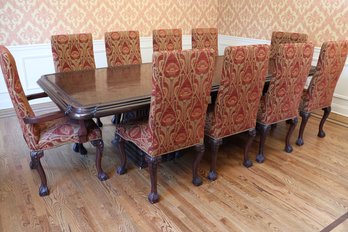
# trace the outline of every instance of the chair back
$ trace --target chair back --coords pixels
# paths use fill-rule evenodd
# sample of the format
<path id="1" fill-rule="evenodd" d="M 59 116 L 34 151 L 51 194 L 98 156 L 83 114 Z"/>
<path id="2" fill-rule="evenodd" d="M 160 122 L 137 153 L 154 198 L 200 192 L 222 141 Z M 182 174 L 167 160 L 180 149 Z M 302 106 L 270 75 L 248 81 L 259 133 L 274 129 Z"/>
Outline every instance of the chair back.
<path id="1" fill-rule="evenodd" d="M 182 50 L 182 30 L 180 29 L 160 29 L 158 30 L 153 30 L 153 51 L 165 51 Z"/>
<path id="2" fill-rule="evenodd" d="M 268 69 L 269 53 L 269 45 L 251 45 L 249 46 L 242 46 L 226 47 L 224 54 L 224 59 L 220 85 L 212 119 L 212 123 L 208 135 L 211 135 L 216 138 L 221 138 L 248 130 L 255 127 L 257 114 L 261 95 Z"/>
<path id="3" fill-rule="evenodd" d="M 30 149 L 34 149 L 39 140 L 39 128 L 37 125 L 29 124 L 24 124 L 24 118 L 29 117 L 34 117 L 35 115 L 31 107 L 23 90 L 19 77 L 15 61 L 12 55 L 6 47 L 0 45 L 0 64 L 3 74 L 8 91 L 14 108 L 22 130 L 24 138 Z"/>
<path id="4" fill-rule="evenodd" d="M 274 31 L 273 33 L 272 31 L 271 44 L 270 56 L 269 67 L 269 73 L 273 73 L 274 72 L 275 62 L 276 55 L 280 44 L 289 43 L 306 43 L 308 39 L 308 35 L 306 34 L 300 33 L 284 32 L 278 31 Z"/>
<path id="5" fill-rule="evenodd" d="M 300 110 L 308 112 L 321 108 L 327 107 L 331 105 L 334 91 L 339 78 L 340 77 L 346 61 L 348 50 L 348 39 L 343 41 L 331 41 L 323 43 L 320 53 L 316 71 L 313 76 L 307 91 L 306 90 L 302 98 L 302 105 L 300 108 Z"/>
<path id="6" fill-rule="evenodd" d="M 152 86 L 151 103 L 149 117 L 149 126 L 152 139 L 150 149 L 151 155 L 156 156 L 195 145 L 203 143 L 205 118 L 209 98 L 211 89 L 215 65 L 215 54 L 213 50 L 202 50 L 155 52 L 153 56 L 153 67 Z"/>
<path id="7" fill-rule="evenodd" d="M 105 44 L 108 67 L 113 67 L 125 65 L 136 64 L 141 64 L 142 60 L 140 50 L 140 46 L 139 31 L 117 31 L 113 32 L 105 32 Z"/>
<path id="8" fill-rule="evenodd" d="M 195 49 L 211 48 L 215 50 L 217 56 L 218 54 L 218 29 L 216 28 L 195 28 L 193 29 L 192 30 L 192 48 Z"/>
<path id="9" fill-rule="evenodd" d="M 82 34 L 58 35 L 53 35 L 51 38 L 51 45 L 55 70 L 57 72 L 78 71 L 82 70 L 95 69 L 95 64 L 93 46 L 92 33 L 80 33 Z"/>
<path id="10" fill-rule="evenodd" d="M 258 116 L 258 122 L 265 124 L 271 124 L 280 121 L 296 117 L 298 116 L 298 110 L 305 83 L 308 76 L 311 65 L 314 48 L 313 44 L 309 43 L 294 43 L 290 44 L 283 44 L 279 45 L 279 49 L 276 57 L 275 72 L 270 82 L 268 90 L 264 97 L 264 101 L 261 105 L 260 112 Z"/>

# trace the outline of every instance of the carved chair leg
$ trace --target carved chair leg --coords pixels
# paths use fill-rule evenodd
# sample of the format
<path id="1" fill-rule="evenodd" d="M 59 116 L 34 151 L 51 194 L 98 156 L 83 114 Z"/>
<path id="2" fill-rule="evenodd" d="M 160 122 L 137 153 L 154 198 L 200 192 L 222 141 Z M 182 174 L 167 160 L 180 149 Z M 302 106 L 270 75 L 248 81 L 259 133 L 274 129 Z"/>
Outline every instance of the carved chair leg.
<path id="1" fill-rule="evenodd" d="M 318 137 L 322 138 L 325 137 L 325 132 L 323 130 L 324 122 L 325 124 L 326 120 L 328 117 L 331 111 L 331 106 L 321 109 L 324 111 L 324 114 L 320 122 L 319 128 Z"/>
<path id="2" fill-rule="evenodd" d="M 103 123 L 101 121 L 99 117 L 97 118 L 96 119 L 96 123 L 98 127 L 103 127 Z"/>
<path id="3" fill-rule="evenodd" d="M 127 171 L 126 166 L 127 162 L 127 158 L 125 152 L 125 141 L 122 137 L 117 134 L 115 134 L 115 140 L 118 145 L 118 149 L 121 155 L 120 157 L 121 159 L 121 165 L 117 167 L 117 168 L 116 172 L 120 175 L 122 175 L 126 173 Z"/>
<path id="4" fill-rule="evenodd" d="M 291 118 L 290 125 L 290 126 L 287 133 L 285 143 L 286 141 L 285 150 L 287 153 L 291 153 L 293 150 L 293 149 L 290 143 L 290 139 L 293 132 L 298 122 L 298 118 L 296 117 L 292 119 Z"/>
<path id="5" fill-rule="evenodd" d="M 39 195 L 41 196 L 45 196 L 49 194 L 49 191 L 47 185 L 47 181 L 45 173 L 41 164 L 40 159 L 43 157 L 44 153 L 43 151 L 32 151 L 30 152 L 31 160 L 31 166 L 35 167 L 36 171 L 37 170 L 41 180 L 41 184 L 39 188 Z"/>
<path id="6" fill-rule="evenodd" d="M 148 198 L 149 202 L 153 204 L 159 201 L 159 195 L 157 191 L 157 168 L 158 162 L 159 162 L 157 158 L 153 157 L 146 156 L 146 158 L 145 158 L 148 164 L 150 177 L 151 185 L 151 191 L 148 196 Z"/>
<path id="7" fill-rule="evenodd" d="M 248 168 L 252 166 L 253 165 L 251 160 L 249 158 L 249 154 L 248 156 L 250 148 L 250 147 L 256 135 L 256 130 L 253 128 L 248 131 L 248 136 L 249 136 L 246 146 L 245 145 L 244 156 L 243 165 Z"/>
<path id="8" fill-rule="evenodd" d="M 260 136 L 259 151 L 256 157 L 256 161 L 259 163 L 263 163 L 265 159 L 264 152 L 264 147 L 265 141 L 271 127 L 272 126 L 268 125 L 258 124 L 257 126 L 258 132 L 259 130 Z"/>
<path id="9" fill-rule="evenodd" d="M 302 119 L 299 132 L 298 138 L 296 142 L 296 143 L 298 146 L 302 146 L 304 144 L 303 135 L 305 128 L 309 118 L 311 115 L 311 113 L 309 112 L 302 112 L 301 110 L 300 115 L 302 118 Z"/>
<path id="10" fill-rule="evenodd" d="M 222 143 L 222 139 L 210 139 L 211 149 L 211 158 L 210 171 L 208 175 L 208 179 L 212 181 L 215 181 L 217 178 L 216 165 L 217 159 L 217 155 L 219 147 Z"/>
<path id="11" fill-rule="evenodd" d="M 196 145 L 195 148 L 196 152 L 196 156 L 193 162 L 192 167 L 192 183 L 196 186 L 198 186 L 202 184 L 202 181 L 198 174 L 198 167 L 203 156 L 204 152 L 205 149 L 204 144 L 199 144 L 201 145 Z"/>
<path id="12" fill-rule="evenodd" d="M 96 147 L 96 158 L 95 163 L 96 161 L 96 167 L 98 175 L 98 179 L 101 181 L 104 181 L 108 179 L 108 177 L 106 173 L 103 170 L 101 166 L 101 162 L 103 153 L 104 144 L 103 140 L 99 139 L 101 140 L 97 140 L 91 141 L 91 144 Z"/>
<path id="13" fill-rule="evenodd" d="M 73 151 L 74 151 L 81 154 L 81 155 L 85 155 L 87 154 L 87 150 L 86 149 L 83 145 L 82 143 L 74 143 L 73 147 Z"/>

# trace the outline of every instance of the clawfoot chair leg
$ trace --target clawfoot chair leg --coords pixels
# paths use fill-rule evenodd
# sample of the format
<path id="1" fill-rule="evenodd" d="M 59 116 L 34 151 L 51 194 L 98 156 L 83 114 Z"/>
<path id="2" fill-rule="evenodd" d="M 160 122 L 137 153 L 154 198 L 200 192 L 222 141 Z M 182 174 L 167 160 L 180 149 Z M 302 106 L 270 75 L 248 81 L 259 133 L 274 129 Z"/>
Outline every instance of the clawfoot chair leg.
<path id="1" fill-rule="evenodd" d="M 40 160 L 43 156 L 44 155 L 43 151 L 31 151 L 30 155 L 31 157 L 31 161 L 30 165 L 31 169 L 32 167 L 36 169 L 37 170 L 41 180 L 41 184 L 39 188 L 39 195 L 42 196 L 46 196 L 50 193 L 49 192 L 47 185 L 47 181 L 45 173 L 41 164 Z"/>
<path id="2" fill-rule="evenodd" d="M 204 144 L 199 144 L 201 145 L 196 145 L 195 148 L 196 152 L 196 156 L 193 162 L 192 167 L 192 183 L 196 186 L 198 186 L 202 184 L 202 181 L 198 174 L 198 167 L 203 156 L 205 148 L 204 149 Z"/>
<path id="3" fill-rule="evenodd" d="M 328 117 L 331 111 L 331 106 L 321 109 L 324 111 L 324 114 L 320 122 L 319 128 L 318 137 L 322 138 L 325 137 L 325 132 L 323 130 L 324 122 L 325 124 L 326 120 Z"/>
<path id="4" fill-rule="evenodd" d="M 97 140 L 91 141 L 91 144 L 96 147 L 96 158 L 95 163 L 96 161 L 96 167 L 98 175 L 98 179 L 101 181 L 104 181 L 108 179 L 108 177 L 106 173 L 103 170 L 101 166 L 101 162 L 103 153 L 104 144 L 103 140 L 99 139 L 101 140 Z"/>
<path id="5" fill-rule="evenodd" d="M 264 152 L 264 147 L 265 141 L 271 127 L 272 126 L 268 125 L 258 124 L 257 126 L 258 132 L 259 130 L 260 136 L 259 151 L 256 157 L 256 161 L 259 163 L 263 163 L 265 159 Z"/>
<path id="6" fill-rule="evenodd" d="M 290 143 L 290 139 L 293 132 L 298 122 L 298 118 L 297 117 L 293 118 L 290 122 L 290 126 L 287 133 L 286 137 L 286 141 L 285 150 L 287 153 L 291 153 L 293 150 L 293 149 Z"/>
<path id="7" fill-rule="evenodd" d="M 253 129 L 250 129 L 248 132 L 249 137 L 247 143 L 245 147 L 244 154 L 244 156 L 243 165 L 248 168 L 252 166 L 253 165 L 251 160 L 249 159 L 249 155 L 248 157 L 250 147 L 256 135 L 256 131 L 253 127 Z"/>
<path id="8" fill-rule="evenodd" d="M 217 156 L 218 151 L 219 147 L 222 143 L 222 139 L 218 139 L 214 140 L 212 139 L 210 140 L 211 146 L 211 158 L 210 171 L 208 175 L 208 179 L 212 181 L 215 181 L 217 178 L 216 166 Z"/>
<path id="9" fill-rule="evenodd" d="M 146 156 L 146 160 L 148 164 L 150 177 L 151 185 L 151 191 L 148 196 L 148 198 L 149 202 L 153 204 L 159 201 L 159 195 L 157 191 L 157 168 L 158 162 L 159 162 L 157 158 L 153 157 Z"/>
<path id="10" fill-rule="evenodd" d="M 127 170 L 126 168 L 127 160 L 125 152 L 125 141 L 122 137 L 117 134 L 115 134 L 115 140 L 118 145 L 118 149 L 121 154 L 121 165 L 117 167 L 117 168 L 116 172 L 120 175 L 126 174 Z"/>
<path id="11" fill-rule="evenodd" d="M 296 143 L 298 146 L 302 146 L 304 144 L 303 135 L 305 128 L 309 118 L 311 115 L 311 113 L 309 112 L 302 112 L 301 110 L 300 115 L 302 118 L 302 119 L 299 132 L 298 138 L 296 142 Z"/>
<path id="12" fill-rule="evenodd" d="M 78 151 L 81 155 L 85 155 L 87 154 L 87 150 L 85 148 L 82 143 L 74 143 L 73 147 L 73 151 L 77 152 L 78 154 Z"/>

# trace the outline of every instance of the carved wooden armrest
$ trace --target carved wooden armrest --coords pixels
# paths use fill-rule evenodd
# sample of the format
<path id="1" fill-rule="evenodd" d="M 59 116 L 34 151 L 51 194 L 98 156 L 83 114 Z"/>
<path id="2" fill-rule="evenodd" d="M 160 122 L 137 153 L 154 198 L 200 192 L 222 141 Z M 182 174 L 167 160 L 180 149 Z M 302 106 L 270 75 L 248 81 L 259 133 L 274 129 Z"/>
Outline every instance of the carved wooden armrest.
<path id="1" fill-rule="evenodd" d="M 40 98 L 48 97 L 47 93 L 43 92 L 39 93 L 37 93 L 28 95 L 26 96 L 28 101 L 31 100 L 35 99 Z"/>
<path id="2" fill-rule="evenodd" d="M 46 122 L 54 120 L 60 118 L 65 117 L 65 113 L 61 111 L 55 111 L 57 112 L 53 112 L 37 116 L 33 117 L 25 117 L 24 119 L 24 123 L 27 124 L 34 124 Z"/>

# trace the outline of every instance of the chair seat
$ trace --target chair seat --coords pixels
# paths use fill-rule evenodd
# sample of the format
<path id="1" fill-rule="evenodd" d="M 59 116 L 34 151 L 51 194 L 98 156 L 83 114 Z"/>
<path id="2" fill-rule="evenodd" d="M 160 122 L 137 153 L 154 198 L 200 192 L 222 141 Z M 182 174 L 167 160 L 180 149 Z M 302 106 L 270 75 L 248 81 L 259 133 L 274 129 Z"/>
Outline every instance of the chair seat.
<path id="1" fill-rule="evenodd" d="M 64 117 L 44 123 L 39 125 L 40 131 L 40 135 L 38 143 L 36 145 L 35 150 L 44 150 L 49 149 L 63 145 L 67 143 L 79 143 L 78 130 L 81 128 L 77 120 L 73 120 L 68 117 Z M 98 127 L 93 120 L 88 120 L 84 123 L 86 123 L 87 133 L 87 140 L 90 141 L 102 139 L 102 135 L 101 131 Z"/>

